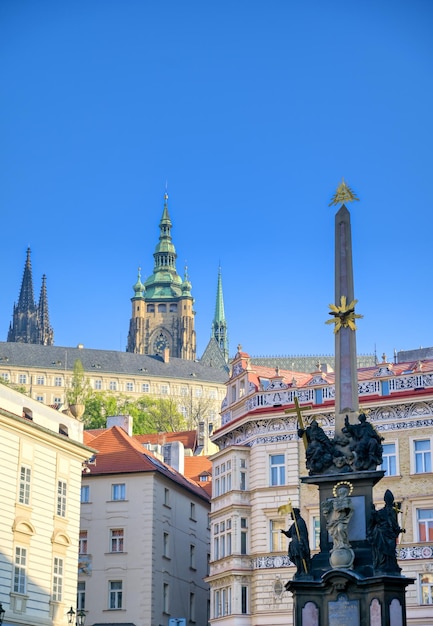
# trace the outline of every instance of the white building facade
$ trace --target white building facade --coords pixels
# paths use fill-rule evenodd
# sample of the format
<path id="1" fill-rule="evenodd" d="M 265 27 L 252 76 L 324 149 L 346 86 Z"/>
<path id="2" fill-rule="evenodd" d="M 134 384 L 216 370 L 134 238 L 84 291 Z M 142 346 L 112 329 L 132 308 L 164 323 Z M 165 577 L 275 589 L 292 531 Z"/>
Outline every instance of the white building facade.
<path id="1" fill-rule="evenodd" d="M 78 545 L 82 464 L 93 453 L 83 445 L 83 428 L 80 422 L 0 384 L 0 473 L 2 480 L 0 503 L 0 601 L 5 612 L 4 625 L 46 626 L 67 623 L 67 611 L 76 604 L 77 570 L 76 564 Z"/>

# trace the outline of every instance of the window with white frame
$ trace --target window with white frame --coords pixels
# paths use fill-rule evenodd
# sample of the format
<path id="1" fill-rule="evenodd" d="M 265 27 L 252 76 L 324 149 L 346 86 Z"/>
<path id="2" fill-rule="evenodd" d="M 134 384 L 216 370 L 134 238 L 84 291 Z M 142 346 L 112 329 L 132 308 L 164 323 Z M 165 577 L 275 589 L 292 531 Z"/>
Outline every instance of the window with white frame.
<path id="1" fill-rule="evenodd" d="M 246 459 L 240 459 L 240 484 L 239 486 L 240 490 L 246 490 L 246 484 L 247 472 Z"/>
<path id="2" fill-rule="evenodd" d="M 17 546 L 15 548 L 14 573 L 13 571 L 13 590 L 15 593 L 24 594 L 26 593 L 26 586 L 27 578 L 26 574 L 27 568 L 27 549 L 23 547 Z"/>
<path id="3" fill-rule="evenodd" d="M 44 396 L 42 395 L 36 395 L 35 399 L 39 402 L 44 403 Z"/>
<path id="4" fill-rule="evenodd" d="M 61 376 L 57 376 L 55 377 L 54 378 L 54 386 L 59 387 L 63 386 L 63 380 Z"/>
<path id="5" fill-rule="evenodd" d="M 195 503 L 190 502 L 190 519 L 194 521 L 196 521 L 196 508 Z"/>
<path id="6" fill-rule="evenodd" d="M 242 587 L 241 585 L 241 614 L 246 614 L 249 612 L 248 607 L 248 587 L 243 585 Z"/>
<path id="7" fill-rule="evenodd" d="M 215 389 L 209 389 L 208 393 L 208 397 L 211 399 L 217 399 L 217 393 Z"/>
<path id="8" fill-rule="evenodd" d="M 66 481 L 62 480 L 58 480 L 57 487 L 57 503 L 56 514 L 61 517 L 66 517 L 66 512 L 67 490 L 67 485 Z"/>
<path id="9" fill-rule="evenodd" d="M 312 549 L 319 549 L 320 545 L 320 515 L 313 515 L 311 519 L 311 534 L 310 534 L 312 542 Z"/>
<path id="10" fill-rule="evenodd" d="M 18 380 L 19 384 L 27 384 L 27 375 L 25 374 L 20 374 L 18 378 Z"/>
<path id="11" fill-rule="evenodd" d="M 198 398 L 202 397 L 203 393 L 203 391 L 201 387 L 197 387 L 195 390 L 195 396 Z"/>
<path id="12" fill-rule="evenodd" d="M 169 584 L 167 583 L 163 583 L 163 612 L 167 614 L 169 613 Z"/>
<path id="13" fill-rule="evenodd" d="M 98 379 L 97 378 L 94 382 L 94 389 L 97 390 L 102 390 L 102 380 Z"/>
<path id="14" fill-rule="evenodd" d="M 117 391 L 117 381 L 110 381 L 109 384 L 109 390 L 112 391 Z"/>
<path id="15" fill-rule="evenodd" d="M 180 408 L 180 412 L 182 415 L 182 416 L 186 418 L 188 415 L 188 410 L 186 406 L 181 406 Z"/>
<path id="16" fill-rule="evenodd" d="M 31 471 L 31 468 L 27 466 L 22 465 L 20 469 L 19 492 L 19 503 L 26 505 L 29 505 L 30 501 Z"/>
<path id="17" fill-rule="evenodd" d="M 7 373 L 3 372 L 2 374 L 1 372 L 1 377 L 3 381 L 8 382 L 9 380 L 9 373 Z"/>
<path id="18" fill-rule="evenodd" d="M 227 461 L 215 466 L 214 475 L 215 473 L 215 478 L 214 495 L 217 496 L 222 495 L 232 489 L 231 461 L 229 460 Z"/>
<path id="19" fill-rule="evenodd" d="M 270 548 L 271 552 L 280 552 L 285 550 L 286 546 L 286 538 L 281 531 L 285 529 L 285 524 L 284 520 L 280 519 L 271 519 L 270 522 Z"/>
<path id="20" fill-rule="evenodd" d="M 429 573 L 424 573 L 419 575 L 420 600 L 420 604 L 433 604 L 433 574 Z"/>
<path id="21" fill-rule="evenodd" d="M 285 458 L 284 454 L 275 454 L 269 456 L 270 474 L 270 485 L 274 486 L 285 485 Z"/>
<path id="22" fill-rule="evenodd" d="M 170 491 L 168 488 L 164 488 L 164 506 L 170 507 Z"/>
<path id="23" fill-rule="evenodd" d="M 117 484 L 112 484 L 111 493 L 111 498 L 114 502 L 115 501 L 125 500 L 126 496 L 126 487 L 125 483 L 119 483 Z"/>
<path id="24" fill-rule="evenodd" d="M 36 384 L 39 385 L 45 385 L 45 377 L 42 375 L 37 375 L 36 378 Z"/>
<path id="25" fill-rule="evenodd" d="M 134 390 L 134 384 L 131 382 L 127 382 L 126 385 L 126 391 L 129 392 L 133 392 Z"/>
<path id="26" fill-rule="evenodd" d="M 124 550 L 124 528 L 117 528 L 115 529 L 110 529 L 110 552 L 114 553 L 123 552 Z"/>
<path id="27" fill-rule="evenodd" d="M 241 516 L 240 520 L 241 532 L 241 546 L 240 544 L 241 549 L 241 553 L 242 555 L 246 555 L 248 550 L 248 522 L 247 518 L 242 518 Z"/>
<path id="28" fill-rule="evenodd" d="M 415 473 L 426 473 L 432 471 L 432 462 L 431 443 L 431 439 L 421 439 L 413 441 L 414 467 Z"/>
<path id="29" fill-rule="evenodd" d="M 224 587 L 214 591 L 214 618 L 225 616 L 231 614 L 231 587 Z"/>
<path id="30" fill-rule="evenodd" d="M 85 597 L 86 585 L 85 581 L 78 581 L 77 588 L 77 610 L 83 610 L 86 608 L 85 603 Z"/>
<path id="31" fill-rule="evenodd" d="M 433 542 L 433 508 L 417 508 L 416 511 L 416 515 L 418 535 L 418 542 Z"/>
<path id="32" fill-rule="evenodd" d="M 88 485 L 82 485 L 81 488 L 81 503 L 86 503 L 90 502 L 90 486 Z"/>
<path id="33" fill-rule="evenodd" d="M 122 609 L 123 604 L 122 599 L 123 601 L 123 582 L 118 580 L 114 581 L 109 581 L 109 609 Z"/>
<path id="34" fill-rule="evenodd" d="M 218 560 L 223 558 L 232 554 L 232 522 L 231 517 L 227 519 L 214 524 L 213 529 L 214 538 L 213 547 L 213 553 L 214 551 L 213 559 Z"/>
<path id="35" fill-rule="evenodd" d="M 143 393 L 149 393 L 150 389 L 150 387 L 149 383 L 143 383 L 141 387 Z"/>
<path id="36" fill-rule="evenodd" d="M 160 390 L 162 395 L 168 395 L 169 391 L 169 386 L 166 384 L 161 384 Z"/>
<path id="37" fill-rule="evenodd" d="M 188 388 L 186 387 L 181 387 L 181 396 L 183 396 L 184 397 L 188 395 Z"/>
<path id="38" fill-rule="evenodd" d="M 382 462 L 381 469 L 385 471 L 385 476 L 393 476 L 397 475 L 398 468 L 397 467 L 397 454 L 396 443 L 395 442 L 391 443 L 386 443 L 382 444 L 383 449 L 382 456 L 383 461 Z"/>
<path id="39" fill-rule="evenodd" d="M 63 401 L 61 397 L 59 396 L 54 396 L 53 401 L 53 402 L 55 405 L 59 405 L 63 403 Z"/>
<path id="40" fill-rule="evenodd" d="M 79 553 L 80 555 L 87 554 L 88 546 L 88 531 L 86 530 L 81 530 L 79 533 Z"/>
<path id="41" fill-rule="evenodd" d="M 58 602 L 62 602 L 63 592 L 63 580 L 64 566 L 63 559 L 58 557 L 54 557 L 53 564 L 53 582 L 52 597 L 53 601 Z"/>

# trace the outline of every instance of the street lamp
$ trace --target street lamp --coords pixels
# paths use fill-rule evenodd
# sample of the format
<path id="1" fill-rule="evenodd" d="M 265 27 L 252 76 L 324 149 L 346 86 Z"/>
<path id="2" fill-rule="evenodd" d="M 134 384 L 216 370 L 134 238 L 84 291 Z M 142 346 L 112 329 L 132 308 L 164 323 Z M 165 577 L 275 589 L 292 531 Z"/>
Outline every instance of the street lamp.
<path id="1" fill-rule="evenodd" d="M 0 602 L 0 626 L 3 622 L 4 617 L 5 613 L 5 609 L 4 611 L 2 604 Z"/>
<path id="2" fill-rule="evenodd" d="M 76 624 L 76 626 L 84 626 L 85 623 L 86 615 L 85 611 L 81 609 L 76 614 L 75 612 L 72 605 L 70 609 L 67 613 L 68 620 L 68 624 Z M 76 617 L 76 621 L 74 621 L 75 615 Z"/>

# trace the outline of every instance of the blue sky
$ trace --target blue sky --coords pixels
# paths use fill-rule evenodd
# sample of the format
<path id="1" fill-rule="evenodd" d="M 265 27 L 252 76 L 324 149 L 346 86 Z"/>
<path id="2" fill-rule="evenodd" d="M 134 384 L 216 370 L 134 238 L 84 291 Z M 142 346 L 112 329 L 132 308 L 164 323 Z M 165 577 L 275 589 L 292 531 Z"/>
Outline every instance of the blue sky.
<path id="1" fill-rule="evenodd" d="M 358 322 L 358 353 L 384 352 L 433 345 L 429 311 L 433 308 L 432 271 L 433 3 L 428 0 L 299 1 L 283 0 L 2 0 L 0 7 L 0 50 L 2 71 L 0 101 L 0 208 L 2 217 L 0 339 L 5 341 L 14 303 L 18 298 L 27 247 L 31 246 L 35 294 L 38 299 L 42 274 L 46 273 L 50 312 L 56 345 L 125 350 L 136 271 L 141 266 L 143 279 L 151 274 L 166 181 L 179 274 L 187 263 L 195 302 L 198 355 L 208 343 L 214 310 L 218 267 L 221 263 L 231 355 L 239 342 L 251 355 L 330 354 L 335 350 L 332 327 L 324 324 L 334 295 L 334 208 L 327 205 L 343 176 L 362 201 L 351 205 L 356 308 L 365 317 Z"/>

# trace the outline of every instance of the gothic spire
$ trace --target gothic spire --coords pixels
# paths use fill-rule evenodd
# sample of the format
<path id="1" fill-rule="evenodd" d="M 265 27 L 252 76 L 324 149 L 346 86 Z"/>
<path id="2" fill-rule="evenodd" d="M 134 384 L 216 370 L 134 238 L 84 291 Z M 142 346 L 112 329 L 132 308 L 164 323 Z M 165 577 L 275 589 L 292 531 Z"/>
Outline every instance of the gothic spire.
<path id="1" fill-rule="evenodd" d="M 212 324 L 212 335 L 215 339 L 223 355 L 226 362 L 228 362 L 229 354 L 227 323 L 225 317 L 223 295 L 221 271 L 221 267 L 218 268 L 218 277 L 216 301 L 214 317 Z"/>
<path id="2" fill-rule="evenodd" d="M 48 302 L 46 284 L 46 275 L 44 274 L 42 278 L 42 283 L 38 307 L 39 322 L 40 330 L 40 339 L 39 343 L 43 345 L 53 345 L 54 334 L 49 319 Z"/>
<path id="3" fill-rule="evenodd" d="M 34 312 L 36 309 L 36 305 L 34 296 L 31 261 L 31 251 L 29 247 L 27 253 L 20 293 L 18 301 L 18 309 L 22 312 L 26 311 L 30 313 Z"/>

